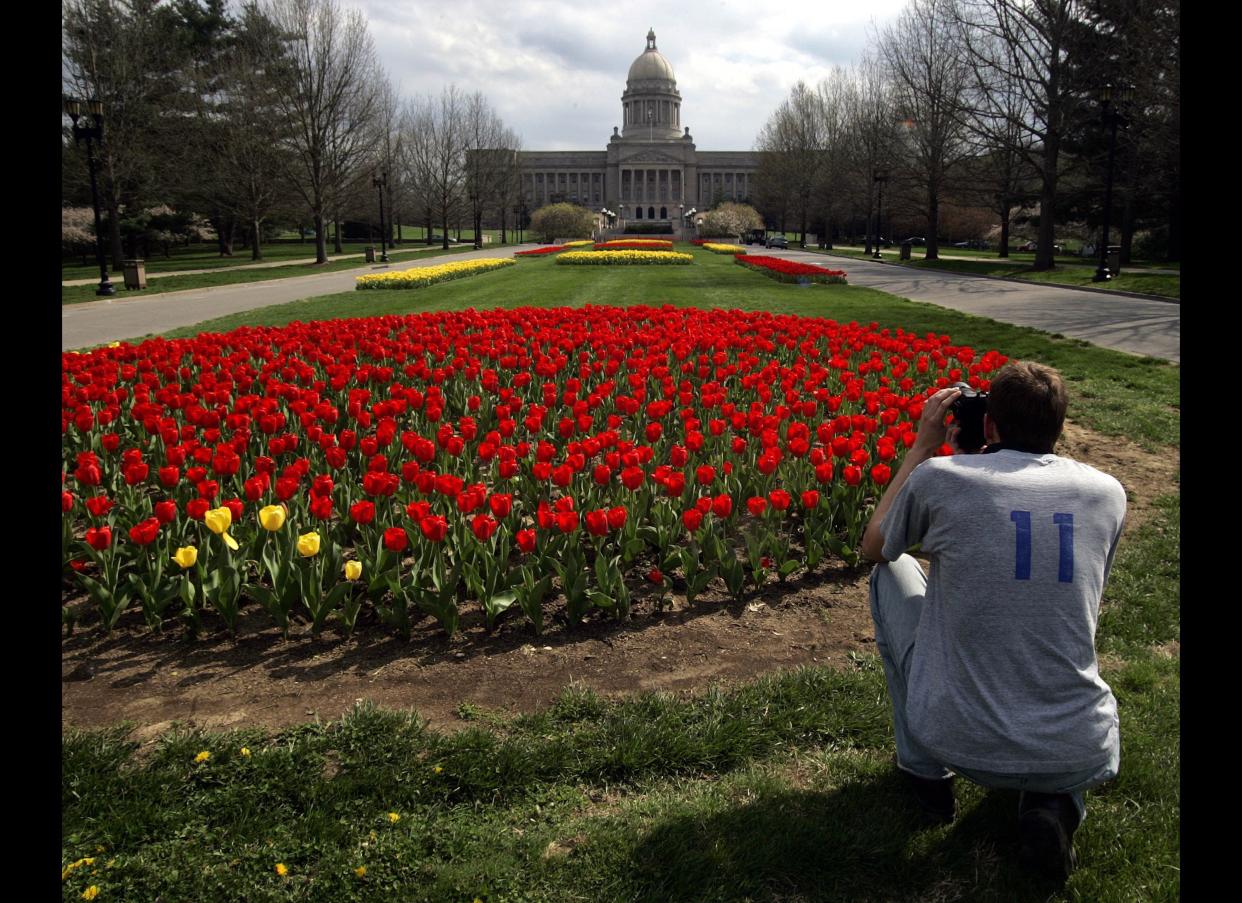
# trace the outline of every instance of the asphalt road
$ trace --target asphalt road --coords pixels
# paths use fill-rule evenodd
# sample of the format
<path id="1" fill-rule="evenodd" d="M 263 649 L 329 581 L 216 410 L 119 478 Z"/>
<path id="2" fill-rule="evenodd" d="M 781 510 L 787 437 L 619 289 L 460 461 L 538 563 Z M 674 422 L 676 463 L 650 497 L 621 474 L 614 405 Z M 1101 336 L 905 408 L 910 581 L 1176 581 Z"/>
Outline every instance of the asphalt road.
<path id="1" fill-rule="evenodd" d="M 910 299 L 1085 340 L 1113 349 L 1180 362 L 1180 304 L 1029 283 L 999 280 L 942 271 L 919 270 L 893 265 L 790 250 L 766 252 L 775 256 L 846 269 L 850 284 L 877 289 Z M 62 351 L 167 331 L 236 312 L 353 289 L 357 275 L 387 269 L 401 270 L 441 263 L 444 259 L 426 259 L 384 265 L 365 265 L 355 269 L 320 275 L 159 294 L 111 302 L 102 301 L 62 306 Z M 523 246 L 511 246 L 453 255 L 452 260 L 508 256 Z"/>
<path id="2" fill-rule="evenodd" d="M 271 280 L 155 294 L 112 301 L 94 301 L 62 306 L 62 350 L 76 349 L 163 332 L 239 312 L 324 295 L 354 290 L 358 275 L 395 270 L 399 271 L 470 259 L 511 257 L 514 250 L 539 246 L 531 244 L 464 252 L 445 257 L 396 261 L 390 264 L 365 264 L 357 268 L 310 276 L 280 278 Z"/>
<path id="3" fill-rule="evenodd" d="M 1180 303 L 1154 300 L 1032 283 L 994 279 L 944 271 L 924 270 L 863 260 L 791 250 L 763 252 L 801 262 L 846 270 L 850 284 L 885 291 L 914 301 L 933 304 L 1005 322 L 1086 340 L 1100 346 L 1180 363 Z"/>

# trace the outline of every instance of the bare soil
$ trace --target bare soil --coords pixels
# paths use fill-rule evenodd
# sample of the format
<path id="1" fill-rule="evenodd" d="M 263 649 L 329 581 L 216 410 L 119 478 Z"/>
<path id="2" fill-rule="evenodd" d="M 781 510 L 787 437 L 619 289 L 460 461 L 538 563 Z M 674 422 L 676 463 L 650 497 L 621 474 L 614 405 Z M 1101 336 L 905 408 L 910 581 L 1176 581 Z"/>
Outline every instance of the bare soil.
<path id="1" fill-rule="evenodd" d="M 192 642 L 176 627 L 159 634 L 146 631 L 137 615 L 128 615 L 111 635 L 89 626 L 62 640 L 62 726 L 93 728 L 133 721 L 136 739 L 151 740 L 174 724 L 217 730 L 256 726 L 276 729 L 313 720 L 334 720 L 363 698 L 390 709 L 413 709 L 438 729 L 454 730 L 467 725 L 458 713 L 463 703 L 493 712 L 528 712 L 547 706 L 572 682 L 607 696 L 654 690 L 687 693 L 802 665 L 848 666 L 850 653 L 875 649 L 867 595 L 868 569 L 823 565 L 814 573 L 770 585 L 739 606 L 724 594 L 704 594 L 691 606 L 674 594 L 672 609 L 656 610 L 654 595 L 636 597 L 629 622 L 596 616 L 569 630 L 558 610 L 545 611 L 545 633 L 538 637 L 518 611 L 489 634 L 479 606 L 463 609 L 459 634 L 449 641 L 430 617 L 417 625 L 408 643 L 362 622 L 352 639 L 328 629 L 317 639 L 297 626 L 285 640 L 254 605 L 241 619 L 236 640 L 220 632 Z M 1057 453 L 1089 463 L 1119 479 L 1130 497 L 1127 531 L 1145 519 L 1156 496 L 1175 490 L 1179 469 L 1178 454 L 1154 455 L 1130 444 L 1068 424 Z"/>

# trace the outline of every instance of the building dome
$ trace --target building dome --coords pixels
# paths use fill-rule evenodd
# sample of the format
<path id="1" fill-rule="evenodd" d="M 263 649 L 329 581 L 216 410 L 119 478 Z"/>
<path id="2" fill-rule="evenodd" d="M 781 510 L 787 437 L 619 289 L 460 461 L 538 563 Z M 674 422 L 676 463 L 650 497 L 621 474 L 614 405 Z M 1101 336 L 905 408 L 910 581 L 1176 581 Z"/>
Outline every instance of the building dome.
<path id="1" fill-rule="evenodd" d="M 629 69 L 627 80 L 630 86 L 636 86 L 636 83 L 656 80 L 670 82 L 675 86 L 675 77 L 671 65 L 656 47 L 654 30 L 652 28 L 647 37 L 647 46 L 644 52 L 636 58 Z"/>
<path id="2" fill-rule="evenodd" d="M 648 33 L 646 50 L 632 63 L 628 73 L 626 87 L 622 97 L 622 113 L 624 126 L 621 137 L 626 139 L 643 138 L 666 141 L 682 139 L 680 111 L 681 97 L 677 89 L 672 66 L 657 49 L 655 33 L 652 28 Z"/>

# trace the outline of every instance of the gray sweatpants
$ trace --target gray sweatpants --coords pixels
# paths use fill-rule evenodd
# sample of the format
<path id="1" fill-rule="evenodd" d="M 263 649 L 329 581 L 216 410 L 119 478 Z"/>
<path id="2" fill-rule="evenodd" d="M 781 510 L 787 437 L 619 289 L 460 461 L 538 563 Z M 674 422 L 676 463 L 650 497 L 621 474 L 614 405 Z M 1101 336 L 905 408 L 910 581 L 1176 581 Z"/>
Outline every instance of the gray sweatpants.
<path id="1" fill-rule="evenodd" d="M 1078 772 L 1004 774 L 969 769 L 939 761 L 909 733 L 906 718 L 907 684 L 928 580 L 919 563 L 908 554 L 892 562 L 880 563 L 874 568 L 870 581 L 870 605 L 875 628 L 876 645 L 882 659 L 892 706 L 898 767 L 922 778 L 942 779 L 957 773 L 983 786 L 1046 793 L 1068 794 L 1073 798 L 1081 820 L 1085 818 L 1084 791 L 1115 777 L 1119 767 L 1119 751 L 1103 766 Z"/>

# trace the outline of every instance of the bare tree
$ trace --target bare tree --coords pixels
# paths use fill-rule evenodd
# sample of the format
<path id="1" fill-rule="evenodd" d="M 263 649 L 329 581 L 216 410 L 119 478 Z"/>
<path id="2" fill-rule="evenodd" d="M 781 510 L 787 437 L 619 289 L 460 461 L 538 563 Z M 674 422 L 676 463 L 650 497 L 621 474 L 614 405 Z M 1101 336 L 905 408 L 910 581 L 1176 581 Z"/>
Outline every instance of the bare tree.
<path id="1" fill-rule="evenodd" d="M 924 190 L 923 212 L 927 221 L 926 260 L 938 259 L 939 206 L 946 183 L 954 168 L 968 153 L 961 122 L 962 99 L 966 88 L 969 71 L 957 42 L 958 30 L 951 12 L 951 0 L 911 0 L 895 22 L 883 31 L 879 39 L 880 50 L 889 67 L 896 90 L 896 103 L 903 122 L 907 124 L 913 174 Z"/>
<path id="2" fill-rule="evenodd" d="M 875 221 L 875 231 L 868 228 L 865 251 L 870 252 L 872 235 L 879 235 L 878 217 L 881 213 L 876 202 L 875 178 L 880 172 L 889 170 L 895 160 L 899 142 L 899 127 L 898 112 L 892 100 L 891 83 L 880 60 L 868 54 L 856 68 L 855 89 L 847 95 L 847 119 L 852 140 L 849 153 L 849 167 L 856 185 L 860 183 L 865 196 L 868 226 Z"/>
<path id="3" fill-rule="evenodd" d="M 449 246 L 449 225 L 458 215 L 462 202 L 464 176 L 461 150 L 463 142 L 462 127 L 466 101 L 454 84 L 443 89 L 439 99 L 429 97 L 415 105 L 413 128 L 415 167 L 420 174 L 427 207 L 429 236 L 433 219 L 442 229 L 442 246 L 446 251 Z"/>
<path id="4" fill-rule="evenodd" d="M 825 118 L 820 94 L 799 81 L 765 124 L 757 141 L 757 149 L 764 153 L 768 166 L 761 169 L 762 176 L 779 181 L 786 190 L 782 193 L 792 201 L 800 222 L 801 242 L 805 245 L 811 196 L 821 177 L 826 158 Z"/>
<path id="5" fill-rule="evenodd" d="M 816 204 L 822 212 L 824 222 L 822 240 L 827 247 L 831 248 L 846 177 L 849 145 L 849 132 L 848 113 L 853 84 L 849 72 L 837 65 L 826 79 L 821 80 L 816 89 L 818 95 L 824 147 L 816 192 Z"/>
<path id="6" fill-rule="evenodd" d="M 1034 266 L 1037 270 L 1054 268 L 1055 210 L 1062 145 L 1077 98 L 1073 75 L 1074 36 L 1081 26 L 1083 11 L 1078 0 L 958 0 L 957 16 L 974 86 L 974 112 L 980 121 L 1013 128 L 1018 138 L 1016 146 L 1036 169 L 1040 180 L 1040 204 L 1038 244 Z M 1022 102 L 1016 106 L 1001 92 L 992 91 L 998 80 L 1020 95 Z"/>
<path id="7" fill-rule="evenodd" d="M 281 93 L 282 113 L 289 123 L 293 163 L 288 172 L 290 180 L 311 211 L 316 233 L 316 262 L 327 263 L 326 221 L 339 205 L 339 195 L 352 171 L 369 150 L 376 104 L 373 81 L 378 75 L 378 63 L 365 20 L 358 10 L 343 12 L 335 0 L 267 0 L 266 15 L 276 24 L 283 37 L 282 57 L 289 62 L 283 69 L 289 81 Z"/>

